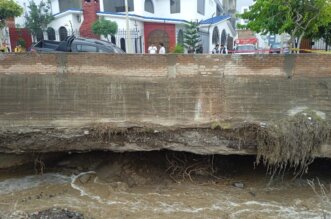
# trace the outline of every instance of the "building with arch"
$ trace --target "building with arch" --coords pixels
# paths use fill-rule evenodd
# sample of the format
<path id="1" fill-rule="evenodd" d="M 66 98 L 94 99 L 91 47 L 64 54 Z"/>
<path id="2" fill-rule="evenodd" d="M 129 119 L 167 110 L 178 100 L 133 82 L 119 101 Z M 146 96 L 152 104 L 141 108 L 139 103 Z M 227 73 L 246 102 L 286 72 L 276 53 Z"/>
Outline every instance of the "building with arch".
<path id="1" fill-rule="evenodd" d="M 43 39 L 56 40 L 62 40 L 67 36 L 73 34 L 93 38 L 99 38 L 99 36 L 94 35 L 91 29 L 91 25 L 98 19 L 103 18 L 114 21 L 118 24 L 119 30 L 115 36 L 108 36 L 111 41 L 129 53 L 145 53 L 150 43 L 157 44 L 161 42 L 164 44 L 167 51 L 171 51 L 177 44 L 183 43 L 183 32 L 188 21 L 197 21 L 199 24 L 199 30 L 203 46 L 203 50 L 206 54 L 211 51 L 215 43 L 224 43 L 229 46 L 236 34 L 232 21 L 233 16 L 235 12 L 236 0 L 132 0 L 128 0 L 128 8 L 129 12 L 127 17 L 125 11 L 125 0 L 51 0 L 51 7 L 55 20 L 50 23 L 48 29 L 43 35 Z M 29 0 L 18 0 L 25 8 Z M 220 36 L 216 42 L 212 35 Z M 23 22 L 22 17 L 17 19 L 17 22 Z M 127 19 L 129 26 L 129 35 L 127 32 Z M 36 3 L 41 1 L 37 0 Z"/>

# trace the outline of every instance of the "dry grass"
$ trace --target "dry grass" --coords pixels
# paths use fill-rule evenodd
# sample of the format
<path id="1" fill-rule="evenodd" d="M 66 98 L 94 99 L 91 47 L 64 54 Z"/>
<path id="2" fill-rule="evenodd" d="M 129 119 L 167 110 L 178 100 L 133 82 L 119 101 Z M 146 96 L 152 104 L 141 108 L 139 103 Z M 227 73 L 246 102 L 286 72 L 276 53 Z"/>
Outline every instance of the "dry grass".
<path id="1" fill-rule="evenodd" d="M 320 200 L 321 206 L 323 212 L 321 213 L 323 214 L 322 218 L 329 218 L 330 215 L 329 214 L 328 210 L 330 210 L 331 208 L 331 184 L 328 186 L 330 186 L 328 190 L 325 185 L 321 183 L 319 179 L 317 177 L 316 181 L 318 181 L 315 184 L 315 180 L 307 180 L 308 185 L 310 186 L 316 196 Z"/>

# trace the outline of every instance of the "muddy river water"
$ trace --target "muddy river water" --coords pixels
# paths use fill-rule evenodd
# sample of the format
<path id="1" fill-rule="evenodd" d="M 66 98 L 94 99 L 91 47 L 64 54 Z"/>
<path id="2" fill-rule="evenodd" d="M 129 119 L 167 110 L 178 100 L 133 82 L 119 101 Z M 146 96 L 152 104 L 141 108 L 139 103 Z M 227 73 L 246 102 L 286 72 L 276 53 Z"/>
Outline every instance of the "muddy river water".
<path id="1" fill-rule="evenodd" d="M 268 179 L 263 168 L 253 168 L 253 158 L 233 157 L 218 157 L 213 160 L 213 166 L 216 170 L 212 176 L 200 171 L 205 169 L 201 166 L 190 173 L 190 177 L 182 177 L 182 172 L 173 170 L 169 172 L 169 159 L 163 159 L 164 154 L 153 154 L 142 157 L 142 154 L 124 155 L 98 153 L 91 155 L 73 155 L 47 164 L 42 174 L 35 174 L 35 170 L 28 165 L 24 167 L 1 171 L 0 178 L 0 218 L 30 218 L 34 214 L 46 209 L 63 209 L 78 212 L 85 218 L 227 218 L 331 218 L 331 203 L 330 188 L 331 178 L 329 170 L 331 162 L 326 160 L 316 161 L 308 174 L 300 179 L 290 180 L 290 173 L 282 179 L 277 179 L 271 185 L 267 187 Z M 314 180 L 315 191 L 306 181 Z M 185 157 L 173 156 L 179 160 L 190 160 Z M 192 161 L 202 159 L 193 155 Z"/>

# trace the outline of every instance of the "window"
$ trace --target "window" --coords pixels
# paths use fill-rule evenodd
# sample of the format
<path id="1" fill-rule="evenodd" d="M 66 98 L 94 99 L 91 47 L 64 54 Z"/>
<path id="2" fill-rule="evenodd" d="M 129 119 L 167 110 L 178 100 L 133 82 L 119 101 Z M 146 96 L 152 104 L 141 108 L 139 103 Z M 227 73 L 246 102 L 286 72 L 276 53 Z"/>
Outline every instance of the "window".
<path id="1" fill-rule="evenodd" d="M 67 29 L 64 27 L 60 27 L 59 29 L 60 41 L 66 40 L 65 39 L 68 35 Z"/>
<path id="2" fill-rule="evenodd" d="M 48 40 L 56 40 L 55 34 L 55 30 L 53 28 L 49 27 L 47 30 L 47 34 Z"/>
<path id="3" fill-rule="evenodd" d="M 83 45 L 77 44 L 76 47 L 78 52 L 95 52 L 99 51 L 97 49 L 97 47 L 89 45 Z"/>
<path id="4" fill-rule="evenodd" d="M 147 12 L 154 13 L 154 6 L 152 0 L 145 0 L 144 10 Z"/>
<path id="5" fill-rule="evenodd" d="M 223 29 L 221 36 L 221 43 L 222 45 L 226 45 L 227 35 L 225 30 Z"/>
<path id="6" fill-rule="evenodd" d="M 114 49 L 109 47 L 107 48 L 109 49 L 104 49 L 100 48 L 97 50 L 101 53 L 114 53 Z"/>
<path id="7" fill-rule="evenodd" d="M 82 9 L 82 1 L 80 0 L 69 0 L 71 1 L 65 0 L 59 0 L 59 4 L 60 12 L 62 12 L 66 11 L 70 9 Z"/>
<path id="8" fill-rule="evenodd" d="M 173 13 L 180 13 L 180 0 L 170 0 L 170 12 Z"/>
<path id="9" fill-rule="evenodd" d="M 215 44 L 219 43 L 219 31 L 217 27 L 216 26 L 213 30 L 212 37 L 212 43 Z"/>
<path id="10" fill-rule="evenodd" d="M 104 11 L 107 12 L 125 12 L 125 0 L 104 0 Z M 128 11 L 134 11 L 134 1 L 132 0 L 128 0 Z"/>
<path id="11" fill-rule="evenodd" d="M 204 15 L 205 13 L 205 0 L 197 0 L 197 12 L 200 14 Z"/>
<path id="12" fill-rule="evenodd" d="M 245 51 L 254 52 L 256 49 L 254 45 L 238 45 L 236 48 L 237 51 Z"/>

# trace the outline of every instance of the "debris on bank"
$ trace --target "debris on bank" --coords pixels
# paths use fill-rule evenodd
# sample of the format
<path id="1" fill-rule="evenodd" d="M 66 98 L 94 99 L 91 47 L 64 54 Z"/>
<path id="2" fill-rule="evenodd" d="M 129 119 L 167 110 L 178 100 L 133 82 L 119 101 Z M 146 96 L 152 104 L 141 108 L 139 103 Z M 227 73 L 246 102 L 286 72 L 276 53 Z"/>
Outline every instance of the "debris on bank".
<path id="1" fill-rule="evenodd" d="M 308 166 L 314 161 L 314 155 L 320 151 L 322 144 L 327 141 L 330 133 L 330 128 L 327 122 L 314 111 L 306 110 L 289 117 L 275 121 L 263 127 L 260 127 L 257 132 L 257 153 L 256 162 L 257 166 L 262 160 L 262 163 L 267 166 L 269 176 L 271 176 L 270 183 L 274 176 L 279 174 L 280 175 L 284 174 L 285 170 L 293 168 L 294 170 L 294 178 L 300 176 L 308 171 Z"/>

